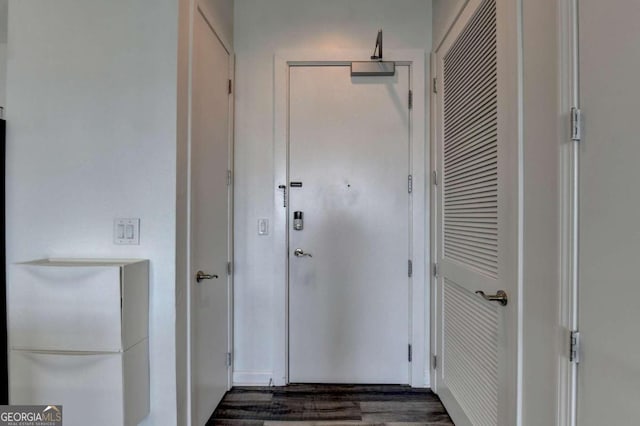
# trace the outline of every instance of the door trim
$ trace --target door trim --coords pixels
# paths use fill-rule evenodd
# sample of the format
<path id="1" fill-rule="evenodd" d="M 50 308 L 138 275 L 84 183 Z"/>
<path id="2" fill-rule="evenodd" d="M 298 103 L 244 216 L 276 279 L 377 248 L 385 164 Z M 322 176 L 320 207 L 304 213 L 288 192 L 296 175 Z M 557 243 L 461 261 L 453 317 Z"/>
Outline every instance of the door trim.
<path id="1" fill-rule="evenodd" d="M 414 387 L 428 387 L 430 383 L 430 373 L 426 359 L 429 353 L 429 320 L 428 309 L 431 280 L 427 270 L 429 255 L 429 225 L 427 217 L 430 201 L 426 194 L 430 173 L 430 160 L 427 145 L 428 106 L 425 102 L 425 51 L 418 49 L 388 51 L 386 59 L 410 66 L 410 85 L 413 91 L 414 101 L 410 116 L 411 172 L 413 176 L 413 206 L 410 227 L 412 234 L 413 275 L 410 286 L 411 301 L 410 334 L 413 347 L 413 361 L 410 365 L 410 385 Z M 274 296 L 275 343 L 274 348 L 273 385 L 288 385 L 288 256 L 287 209 L 283 207 L 283 192 L 277 187 L 288 182 L 289 98 L 289 70 L 291 66 L 312 65 L 347 65 L 356 60 L 367 60 L 371 53 L 367 50 L 330 50 L 326 51 L 308 50 L 278 51 L 274 58 L 274 170 L 273 195 L 274 209 L 273 232 L 275 250 L 281 260 L 274 267 L 275 281 L 277 285 Z"/>
<path id="2" fill-rule="evenodd" d="M 577 422 L 577 390 L 578 370 L 577 365 L 569 360 L 568 348 L 570 332 L 578 329 L 578 259 L 579 160 L 580 142 L 570 140 L 569 119 L 572 107 L 580 108 L 579 90 L 578 29 L 578 0 L 562 0 L 558 3 L 559 65 L 559 100 L 560 110 L 566 124 L 560 128 L 564 131 L 559 136 L 559 162 L 561 183 L 560 192 L 560 264 L 561 268 L 559 322 L 561 333 L 557 356 L 558 364 L 558 386 L 557 425 L 562 426 L 575 426 Z"/>

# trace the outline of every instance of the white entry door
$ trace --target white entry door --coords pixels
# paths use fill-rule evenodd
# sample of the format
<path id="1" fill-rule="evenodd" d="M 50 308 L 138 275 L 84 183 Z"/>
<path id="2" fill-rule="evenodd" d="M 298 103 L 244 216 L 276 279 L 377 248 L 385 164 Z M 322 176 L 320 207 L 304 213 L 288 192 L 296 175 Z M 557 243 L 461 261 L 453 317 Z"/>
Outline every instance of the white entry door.
<path id="1" fill-rule="evenodd" d="M 637 21 L 640 16 L 640 3 L 636 0 L 622 0 L 611 3 L 594 0 L 579 0 L 580 100 L 585 126 L 580 146 L 579 193 L 579 287 L 578 326 L 582 343 L 578 373 L 577 425 L 582 426 L 608 425 L 627 426 L 640 424 L 640 279 L 638 272 L 640 253 L 640 232 L 637 228 L 640 215 L 640 143 L 637 129 L 640 93 L 640 28 Z"/>
<path id="2" fill-rule="evenodd" d="M 408 191 L 409 159 L 409 66 L 399 66 L 394 77 L 350 77 L 350 66 L 297 66 L 290 69 L 289 252 L 289 382 L 350 383 L 409 383 L 409 279 L 408 275 L 410 195 Z M 294 230 L 295 211 L 303 214 L 303 229 Z"/>
<path id="3" fill-rule="evenodd" d="M 514 58 L 508 45 L 507 27 L 510 19 L 515 23 L 515 15 L 510 15 L 506 0 L 470 0 L 437 53 L 437 133 L 436 151 L 438 179 L 435 199 L 437 276 L 435 293 L 436 317 L 436 390 L 456 425 L 516 426 L 518 286 L 518 154 L 517 111 Z"/>
<path id="4" fill-rule="evenodd" d="M 192 86 L 191 208 L 191 385 L 193 425 L 204 425 L 228 388 L 228 375 L 227 354 L 229 347 L 230 278 L 227 273 L 227 263 L 230 259 L 230 198 L 227 174 L 230 167 L 229 130 L 230 115 L 228 85 L 230 70 L 228 53 L 202 15 L 197 11 L 195 15 Z M 200 282 L 196 277 L 200 271 Z"/>

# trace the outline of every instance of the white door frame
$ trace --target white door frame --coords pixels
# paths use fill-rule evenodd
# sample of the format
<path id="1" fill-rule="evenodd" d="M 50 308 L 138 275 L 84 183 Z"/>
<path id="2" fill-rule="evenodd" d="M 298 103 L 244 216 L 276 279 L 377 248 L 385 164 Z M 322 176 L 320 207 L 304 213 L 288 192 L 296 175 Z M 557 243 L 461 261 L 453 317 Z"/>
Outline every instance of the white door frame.
<path id="1" fill-rule="evenodd" d="M 192 237 L 191 208 L 192 192 L 191 177 L 192 173 L 191 152 L 192 141 L 191 136 L 192 109 L 193 37 L 193 31 L 196 14 L 200 13 L 207 23 L 212 32 L 217 38 L 229 55 L 229 69 L 228 74 L 234 88 L 235 84 L 235 56 L 232 46 L 216 28 L 215 18 L 195 1 L 190 12 L 189 27 L 188 90 L 188 124 L 187 173 L 186 218 L 187 226 L 186 251 L 186 316 L 186 339 L 187 381 L 186 385 L 187 421 L 191 425 L 193 420 L 192 373 L 192 325 L 191 321 L 192 309 L 192 293 L 196 278 L 191 275 L 192 261 L 191 245 Z M 229 107 L 228 139 L 229 149 L 228 168 L 233 174 L 234 166 L 234 135 L 235 91 L 229 97 Z M 233 320 L 234 316 L 233 305 L 233 267 L 232 273 L 227 275 L 228 297 L 228 332 L 227 351 L 233 355 Z M 229 262 L 233 265 L 233 217 L 233 178 L 227 192 L 229 200 L 228 225 Z M 229 366 L 227 373 L 227 388 L 230 389 L 232 385 L 233 367 Z"/>
<path id="2" fill-rule="evenodd" d="M 430 377 L 426 359 L 429 353 L 429 327 L 430 316 L 428 316 L 430 276 L 426 271 L 429 263 L 429 224 L 428 219 L 429 199 L 426 195 L 430 161 L 427 139 L 428 106 L 425 102 L 425 51 L 417 49 L 385 51 L 387 60 L 410 66 L 410 85 L 413 91 L 413 107 L 410 113 L 410 165 L 413 182 L 412 220 L 409 227 L 414 240 L 411 249 L 413 261 L 413 275 L 410 286 L 411 306 L 410 331 L 413 354 L 409 377 L 411 386 L 420 387 L 430 386 Z M 312 65 L 348 65 L 353 61 L 368 60 L 371 52 L 367 50 L 331 50 L 325 51 L 312 50 L 278 51 L 274 59 L 274 210 L 273 230 L 275 250 L 281 260 L 274 267 L 276 287 L 274 297 L 275 320 L 273 385 L 288 385 L 288 312 L 289 294 L 288 290 L 287 221 L 287 209 L 283 207 L 283 191 L 277 187 L 288 183 L 289 95 L 289 71 L 291 66 Z"/>
<path id="3" fill-rule="evenodd" d="M 561 182 L 560 195 L 560 215 L 561 219 L 560 252 L 561 279 L 559 317 L 559 326 L 563 332 L 561 338 L 565 344 L 558 345 L 558 410 L 557 417 L 559 426 L 576 426 L 577 418 L 577 390 L 578 366 L 569 359 L 569 346 L 570 332 L 578 329 L 578 259 L 579 160 L 579 142 L 570 140 L 569 118 L 573 107 L 580 108 L 579 85 L 578 0 L 561 0 L 558 5 L 559 19 L 558 25 L 559 43 L 559 102 L 561 114 L 566 117 L 564 131 L 559 137 L 559 162 Z"/>

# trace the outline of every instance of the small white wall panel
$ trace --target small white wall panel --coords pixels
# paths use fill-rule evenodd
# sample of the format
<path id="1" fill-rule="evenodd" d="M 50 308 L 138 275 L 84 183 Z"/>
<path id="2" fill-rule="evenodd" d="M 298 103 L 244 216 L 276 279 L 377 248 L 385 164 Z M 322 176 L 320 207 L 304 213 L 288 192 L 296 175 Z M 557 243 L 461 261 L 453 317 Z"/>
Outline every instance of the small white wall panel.
<path id="1" fill-rule="evenodd" d="M 449 389 L 474 425 L 481 426 L 496 426 L 498 422 L 498 304 L 487 302 L 449 280 L 445 279 L 444 284 L 444 369 Z"/>

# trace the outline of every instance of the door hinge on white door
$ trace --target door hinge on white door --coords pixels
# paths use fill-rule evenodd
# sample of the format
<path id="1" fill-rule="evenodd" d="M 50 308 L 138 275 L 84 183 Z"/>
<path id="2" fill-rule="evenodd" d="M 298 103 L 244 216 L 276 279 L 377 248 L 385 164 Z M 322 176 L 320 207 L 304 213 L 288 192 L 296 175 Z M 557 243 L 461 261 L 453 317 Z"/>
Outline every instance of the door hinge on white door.
<path id="1" fill-rule="evenodd" d="M 408 97 L 408 108 L 411 109 L 413 108 L 413 94 L 412 90 L 409 90 Z"/>
<path id="2" fill-rule="evenodd" d="M 432 173 L 432 181 L 434 186 L 437 186 L 438 184 L 438 174 L 436 170 L 435 169 Z"/>
<path id="3" fill-rule="evenodd" d="M 230 186 L 232 182 L 232 172 L 233 171 L 229 170 L 227 172 L 227 185 Z"/>
<path id="4" fill-rule="evenodd" d="M 571 107 L 571 140 L 580 142 L 582 139 L 583 115 L 581 110 L 575 107 Z"/>
<path id="5" fill-rule="evenodd" d="M 433 78 L 432 81 L 432 92 L 435 94 L 437 94 L 437 78 Z"/>
<path id="6" fill-rule="evenodd" d="M 229 352 L 227 352 L 226 355 L 226 365 L 227 367 L 231 367 L 232 363 L 232 354 Z"/>
<path id="7" fill-rule="evenodd" d="M 569 355 L 570 362 L 578 364 L 580 363 L 580 332 L 575 330 L 570 332 Z"/>
<path id="8" fill-rule="evenodd" d="M 438 278 L 439 274 L 439 268 L 437 263 L 434 263 L 433 266 L 433 276 L 436 278 Z"/>
<path id="9" fill-rule="evenodd" d="M 413 190 L 413 179 L 412 175 L 408 175 L 408 193 L 411 194 Z"/>
<path id="10" fill-rule="evenodd" d="M 408 362 L 412 362 L 412 346 L 410 343 L 408 346 Z"/>
<path id="11" fill-rule="evenodd" d="M 412 278 L 413 270 L 412 260 L 408 260 L 408 277 Z"/>
<path id="12" fill-rule="evenodd" d="M 228 275 L 231 275 L 232 273 L 232 262 L 227 262 L 227 271 Z"/>
<path id="13" fill-rule="evenodd" d="M 437 368 L 437 357 L 436 355 L 432 355 L 432 367 L 435 371 Z"/>
<path id="14" fill-rule="evenodd" d="M 233 84 L 231 79 L 229 79 L 228 82 L 228 94 L 232 94 L 232 90 Z"/>

